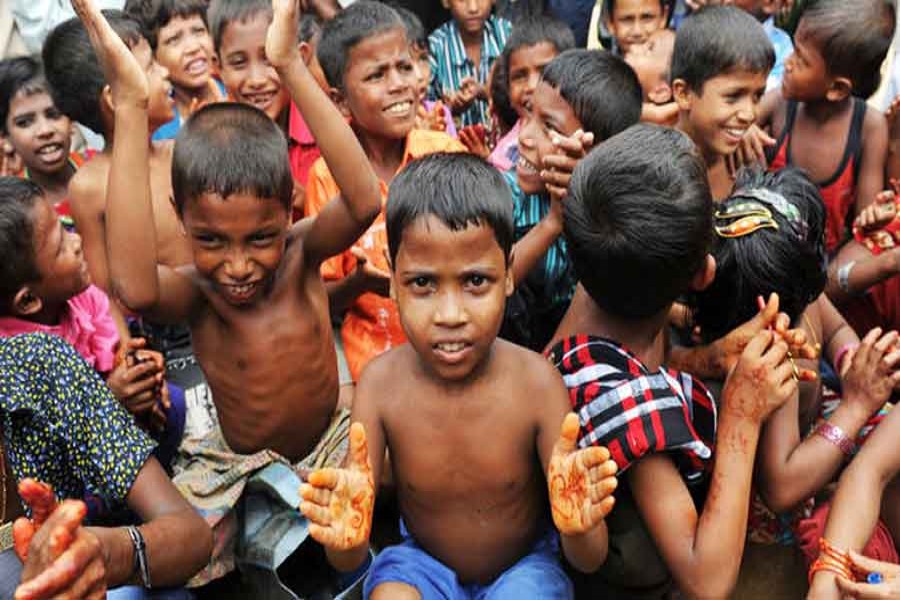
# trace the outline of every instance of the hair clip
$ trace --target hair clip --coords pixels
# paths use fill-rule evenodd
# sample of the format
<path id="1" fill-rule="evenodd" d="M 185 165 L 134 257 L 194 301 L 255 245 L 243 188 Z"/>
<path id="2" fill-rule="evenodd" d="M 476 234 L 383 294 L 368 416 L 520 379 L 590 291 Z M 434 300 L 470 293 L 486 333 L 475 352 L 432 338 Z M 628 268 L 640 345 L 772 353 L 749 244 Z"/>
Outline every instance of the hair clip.
<path id="1" fill-rule="evenodd" d="M 771 211 L 765 206 L 759 202 L 753 201 L 731 202 L 729 202 L 720 208 L 718 208 L 714 214 L 714 218 L 720 220 L 727 220 L 749 216 L 757 216 L 771 218 Z"/>
<path id="2" fill-rule="evenodd" d="M 803 219 L 797 206 L 791 203 L 781 194 L 766 188 L 744 188 L 736 191 L 732 196 L 734 198 L 751 198 L 762 202 L 770 206 L 791 224 L 795 232 L 802 240 L 806 239 L 808 232 L 808 225 Z"/>
<path id="3" fill-rule="evenodd" d="M 715 226 L 714 228 L 717 235 L 723 238 L 736 238 L 745 236 L 764 228 L 779 229 L 778 225 L 771 216 L 753 214 L 744 216 L 729 224 L 724 226 Z"/>

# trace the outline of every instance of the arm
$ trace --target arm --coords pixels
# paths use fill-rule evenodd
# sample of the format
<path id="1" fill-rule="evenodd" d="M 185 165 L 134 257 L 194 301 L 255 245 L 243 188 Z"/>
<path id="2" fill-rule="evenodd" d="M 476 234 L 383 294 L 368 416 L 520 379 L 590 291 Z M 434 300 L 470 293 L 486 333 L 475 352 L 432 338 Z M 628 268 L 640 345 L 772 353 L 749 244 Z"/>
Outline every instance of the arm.
<path id="1" fill-rule="evenodd" d="M 338 280 L 325 281 L 326 290 L 328 294 L 331 313 L 339 315 L 346 311 L 362 294 L 369 292 L 385 297 L 389 296 L 390 277 L 389 273 L 373 265 L 368 259 L 362 249 L 354 246 L 349 249 L 357 261 L 355 268 L 344 277 Z"/>
<path id="2" fill-rule="evenodd" d="M 854 216 L 874 201 L 875 197 L 885 188 L 884 178 L 888 145 L 888 133 L 887 122 L 883 114 L 871 108 L 867 108 L 863 123 L 862 139 L 863 146 L 856 189 L 856 199 L 854 211 Z"/>
<path id="3" fill-rule="evenodd" d="M 72 214 L 78 232 L 82 239 L 82 246 L 85 259 L 88 265 L 93 283 L 105 291 L 109 291 L 110 285 L 106 253 L 106 238 L 104 209 L 106 200 L 104 190 L 98 188 L 88 178 L 88 173 L 76 173 L 70 182 L 68 189 Z"/>
<path id="4" fill-rule="evenodd" d="M 674 126 L 677 122 L 679 111 L 677 103 L 673 102 L 668 102 L 664 104 L 658 104 L 650 102 L 643 102 L 640 120 L 646 122 L 669 126 Z"/>
<path id="5" fill-rule="evenodd" d="M 851 240 L 842 247 L 835 258 L 829 264 L 827 281 L 825 291 L 829 298 L 836 306 L 840 306 L 850 301 L 856 296 L 863 294 L 871 287 L 892 277 L 900 274 L 900 249 L 894 248 L 875 255 L 855 240 Z M 854 261 L 847 277 L 847 290 L 843 289 L 840 284 L 839 277 L 842 268 Z"/>
<path id="6" fill-rule="evenodd" d="M 304 239 L 304 251 L 308 268 L 317 269 L 322 261 L 347 249 L 364 233 L 381 211 L 381 199 L 378 181 L 367 158 L 354 133 L 334 104 L 318 86 L 302 60 L 296 40 L 298 13 L 297 0 L 273 0 L 273 20 L 266 39 L 266 53 L 307 123 L 341 192 L 340 196 L 329 203 L 315 219 Z"/>

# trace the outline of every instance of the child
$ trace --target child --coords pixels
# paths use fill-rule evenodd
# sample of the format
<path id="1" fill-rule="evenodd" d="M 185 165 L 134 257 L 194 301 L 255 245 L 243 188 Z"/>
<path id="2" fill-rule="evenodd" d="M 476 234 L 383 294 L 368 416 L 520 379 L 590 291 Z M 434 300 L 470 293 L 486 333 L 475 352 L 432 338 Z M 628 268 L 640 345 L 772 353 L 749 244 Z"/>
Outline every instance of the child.
<path id="1" fill-rule="evenodd" d="M 671 61 L 674 49 L 675 33 L 668 29 L 662 29 L 652 33 L 645 44 L 633 45 L 624 56 L 625 60 L 638 76 L 643 93 L 642 121 L 666 125 L 676 125 L 678 118 L 678 105 L 674 102 L 670 82 Z"/>
<path id="2" fill-rule="evenodd" d="M 490 124 L 485 86 L 492 65 L 503 50 L 511 29 L 511 22 L 491 14 L 495 0 L 442 0 L 443 6 L 450 11 L 452 19 L 432 32 L 429 38 L 429 46 L 432 77 L 429 93 L 430 100 L 442 100 L 460 120 L 463 127 L 480 124 L 486 127 Z"/>
<path id="3" fill-rule="evenodd" d="M 315 471 L 302 489 L 301 511 L 311 520 L 310 533 L 326 546 L 332 563 L 346 569 L 361 561 L 367 549 L 374 496 L 382 477 L 382 458 L 387 449 L 399 497 L 403 543 L 383 550 L 373 563 L 364 591 L 365 598 L 572 598 L 571 585 L 557 560 L 558 544 L 572 564 L 588 572 L 605 560 L 607 532 L 603 518 L 613 505 L 614 471 L 605 448 L 575 449 L 576 417 L 567 413 L 565 392 L 556 373 L 539 355 L 497 339 L 505 301 L 513 287 L 509 256 L 514 234 L 509 193 L 499 174 L 476 156 L 440 154 L 414 162 L 398 175 L 391 189 L 387 216 L 392 288 L 410 344 L 398 347 L 372 362 L 359 383 L 353 409 L 350 456 L 344 468 Z M 548 483 L 553 525 L 549 524 L 544 476 Z"/>
<path id="4" fill-rule="evenodd" d="M 326 294 L 318 272 L 324 259 L 344 250 L 370 225 L 380 208 L 377 180 L 352 132 L 305 67 L 297 43 L 297 6 L 289 0 L 276 3 L 264 53 L 306 118 L 343 193 L 317 217 L 289 227 L 293 186 L 284 134 L 259 108 L 220 102 L 197 111 L 180 132 L 173 159 L 173 199 L 192 246 L 194 264 L 177 269 L 158 263 L 154 230 L 145 226 L 152 218 L 146 138 L 148 82 L 136 61 L 95 9 L 84 16 L 110 75 L 117 130 L 127 133 L 125 145 L 115 155 L 109 183 L 107 224 L 111 278 L 122 302 L 132 310 L 162 322 L 189 321 L 199 361 L 210 383 L 221 426 L 193 452 L 196 458 L 175 477 L 182 491 L 216 525 L 226 524 L 250 474 L 274 461 L 320 465 L 340 460 L 348 421 L 346 411 L 334 412 L 339 388 Z M 215 559 L 203 577 L 228 571 L 227 555 L 235 539 L 221 531 Z M 209 468 L 222 475 L 209 485 Z"/>
<path id="5" fill-rule="evenodd" d="M 777 332 L 763 331 L 751 340 L 724 388 L 718 411 L 706 389 L 689 375 L 664 368 L 660 340 L 672 302 L 684 292 L 706 288 L 715 275 L 715 263 L 707 253 L 712 236 L 712 207 L 703 161 L 686 136 L 674 130 L 642 123 L 602 143 L 577 166 L 564 207 L 566 239 L 585 295 L 567 314 L 547 354 L 568 385 L 571 404 L 581 419 L 578 446 L 606 445 L 623 475 L 610 519 L 610 560 L 591 582 L 591 597 L 663 597 L 669 572 L 685 597 L 728 598 L 737 578 L 745 539 L 751 480 L 760 427 L 769 414 L 797 393 L 786 343 Z"/>
<path id="6" fill-rule="evenodd" d="M 206 22 L 207 0 L 127 0 L 125 8 L 126 13 L 140 23 L 158 63 L 169 71 L 175 105 L 174 118 L 153 133 L 153 140 L 174 139 L 186 118 L 201 106 L 213 102 L 225 100 L 223 91 L 213 74 L 213 46 Z"/>
<path id="7" fill-rule="evenodd" d="M 726 158 L 736 151 L 749 128 L 756 121 L 758 105 L 765 88 L 767 75 L 774 63 L 774 51 L 761 25 L 747 13 L 731 6 L 709 6 L 685 19 L 676 36 L 671 72 L 673 94 L 679 108 L 677 128 L 689 135 L 697 146 L 707 164 L 709 181 L 714 200 L 722 200 L 730 194 L 733 182 L 726 165 Z"/>
<path id="8" fill-rule="evenodd" d="M 623 60 L 613 54 L 583 50 L 570 50 L 561 54 L 548 64 L 529 102 L 530 110 L 521 127 L 518 146 L 519 156 L 515 171 L 506 172 L 505 177 L 512 190 L 517 243 L 514 252 L 513 270 L 519 289 L 509 304 L 501 337 L 536 350 L 543 349 L 567 309 L 576 283 L 564 240 L 558 238 L 562 230 L 561 203 L 574 163 L 594 141 L 599 143 L 632 125 L 639 120 L 641 92 L 636 76 Z"/>
<path id="9" fill-rule="evenodd" d="M 831 254 L 848 238 L 850 224 L 859 211 L 868 206 L 883 188 L 887 143 L 887 127 L 885 119 L 877 110 L 867 108 L 863 99 L 874 93 L 880 78 L 880 68 L 891 42 L 894 26 L 894 10 L 889 3 L 866 0 L 820 0 L 805 9 L 796 32 L 794 53 L 787 59 L 781 94 L 770 94 L 760 109 L 760 127 L 770 126 L 772 135 L 777 140 L 768 153 L 770 169 L 776 170 L 790 164 L 802 167 L 819 186 L 827 210 L 826 249 Z"/>
<path id="10" fill-rule="evenodd" d="M 775 15 L 781 7 L 781 0 L 734 0 L 734 5 L 746 11 L 756 18 L 762 25 L 773 46 L 775 53 L 775 63 L 767 78 L 766 90 L 769 91 L 780 86 L 783 77 L 785 60 L 793 51 L 793 44 L 788 33 L 775 25 Z"/>
<path id="11" fill-rule="evenodd" d="M 606 27 L 613 38 L 613 46 L 612 51 L 624 56 L 634 46 L 646 43 L 654 32 L 666 28 L 668 21 L 668 3 L 664 0 L 604 0 L 604 14 Z"/>
<path id="12" fill-rule="evenodd" d="M 415 74 L 402 21 L 394 10 L 380 3 L 361 1 L 349 7 L 325 25 L 318 51 L 319 60 L 332 89 L 332 98 L 350 123 L 379 180 L 382 203 L 386 201 L 389 186 L 396 173 L 411 160 L 434 152 L 463 150 L 463 146 L 445 133 L 415 129 L 416 101 Z M 388 267 L 384 253 L 387 244 L 383 211 L 352 249 L 324 262 L 322 272 L 328 286 L 332 313 L 346 313 L 342 328 L 342 338 L 352 381 L 357 381 L 364 366 L 377 355 L 406 341 L 393 301 L 388 298 Z M 313 166 L 308 184 L 306 210 L 308 215 L 318 215 L 334 197 L 343 193 L 325 162 L 321 160 Z"/>

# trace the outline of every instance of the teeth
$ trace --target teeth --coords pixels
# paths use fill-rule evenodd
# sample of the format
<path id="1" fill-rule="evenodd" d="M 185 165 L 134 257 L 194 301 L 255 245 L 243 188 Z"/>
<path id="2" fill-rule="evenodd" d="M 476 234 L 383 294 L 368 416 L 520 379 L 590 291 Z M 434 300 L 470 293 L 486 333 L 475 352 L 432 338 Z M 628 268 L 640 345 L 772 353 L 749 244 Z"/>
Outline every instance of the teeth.
<path id="1" fill-rule="evenodd" d="M 191 74 L 199 74 L 205 72 L 207 69 L 207 61 L 204 59 L 195 59 L 189 63 L 185 68 L 185 71 Z"/>
<path id="2" fill-rule="evenodd" d="M 466 344 L 462 342 L 458 342 L 454 343 L 440 343 L 436 346 L 438 350 L 445 352 L 452 353 L 459 352 L 465 349 Z"/>
<path id="3" fill-rule="evenodd" d="M 253 289 L 254 285 L 252 284 L 247 284 L 243 285 L 235 286 L 230 286 L 234 293 L 238 295 L 243 295 L 249 293 Z"/>
<path id="4" fill-rule="evenodd" d="M 725 130 L 731 135 L 737 137 L 743 137 L 747 130 L 743 129 L 732 129 L 730 128 Z"/>
<path id="5" fill-rule="evenodd" d="M 41 155 L 50 154 L 54 153 L 58 151 L 62 148 L 61 144 L 50 144 L 39 149 L 37 153 Z"/>
<path id="6" fill-rule="evenodd" d="M 412 102 L 406 101 L 389 106 L 385 111 L 392 114 L 405 114 L 409 112 L 412 106 Z"/>
<path id="7" fill-rule="evenodd" d="M 536 174 L 537 170 L 535 166 L 523 156 L 520 155 L 517 164 L 518 168 L 522 171 L 527 173 Z"/>

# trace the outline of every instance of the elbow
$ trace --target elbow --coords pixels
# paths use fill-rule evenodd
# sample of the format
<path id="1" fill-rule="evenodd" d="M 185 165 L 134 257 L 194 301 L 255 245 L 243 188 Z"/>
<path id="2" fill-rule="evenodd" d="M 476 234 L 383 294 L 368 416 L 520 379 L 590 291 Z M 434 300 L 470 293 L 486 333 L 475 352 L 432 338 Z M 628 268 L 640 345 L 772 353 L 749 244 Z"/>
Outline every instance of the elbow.
<path id="1" fill-rule="evenodd" d="M 760 486 L 760 495 L 766 506 L 773 512 L 777 514 L 786 512 L 792 509 L 804 499 L 802 494 L 798 493 L 787 486 L 779 485 L 775 486 Z"/>
<path id="2" fill-rule="evenodd" d="M 120 305 L 130 312 L 139 315 L 149 311 L 157 305 L 158 301 L 158 295 L 155 290 L 131 290 L 126 286 L 122 285 L 114 279 L 111 279 L 110 284 L 111 295 L 117 300 Z"/>
<path id="3" fill-rule="evenodd" d="M 685 597 L 695 600 L 725 600 L 731 597 L 737 582 L 737 569 L 735 568 L 732 572 L 715 574 L 714 572 L 709 572 L 699 573 L 695 581 L 685 582 L 680 584 L 680 588 Z"/>

